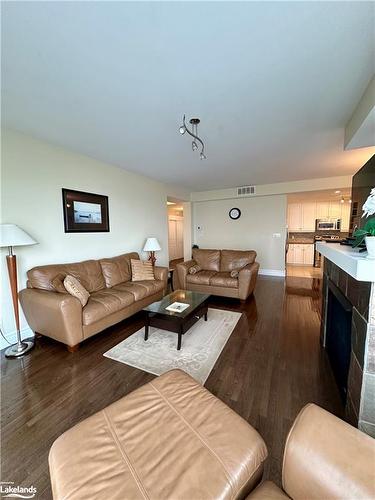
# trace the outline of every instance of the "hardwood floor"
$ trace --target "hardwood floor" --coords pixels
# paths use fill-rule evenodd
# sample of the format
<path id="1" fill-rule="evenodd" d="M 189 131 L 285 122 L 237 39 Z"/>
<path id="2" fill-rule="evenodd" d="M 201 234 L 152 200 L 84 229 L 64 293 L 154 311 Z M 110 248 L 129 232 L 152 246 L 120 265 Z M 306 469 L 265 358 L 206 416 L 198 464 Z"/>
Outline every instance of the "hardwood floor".
<path id="1" fill-rule="evenodd" d="M 297 265 L 293 265 L 289 264 L 288 266 L 287 264 L 287 276 L 301 277 L 301 278 L 305 277 L 306 278 L 322 278 L 323 273 L 323 269 L 322 267 L 318 268 L 311 265 L 300 265 L 302 266 Z"/>
<path id="2" fill-rule="evenodd" d="M 280 484 L 282 453 L 287 433 L 296 415 L 306 403 L 313 401 L 342 418 L 343 409 L 326 354 L 319 344 L 320 306 L 320 279 L 290 277 L 283 279 L 260 276 L 254 296 L 245 305 L 230 299 L 212 298 L 210 306 L 220 308 L 241 311 L 243 314 L 208 379 L 205 386 L 255 427 L 265 439 L 269 452 L 265 475 Z M 83 343 L 79 351 L 71 354 L 62 345 L 45 338 L 38 340 L 35 350 L 21 360 L 6 360 L 2 354 L 2 480 L 26 486 L 34 485 L 37 489 L 36 499 L 51 499 L 51 494 L 47 460 L 50 447 L 58 436 L 78 422 L 152 379 L 152 375 L 104 357 L 103 353 L 144 325 L 141 313 Z"/>

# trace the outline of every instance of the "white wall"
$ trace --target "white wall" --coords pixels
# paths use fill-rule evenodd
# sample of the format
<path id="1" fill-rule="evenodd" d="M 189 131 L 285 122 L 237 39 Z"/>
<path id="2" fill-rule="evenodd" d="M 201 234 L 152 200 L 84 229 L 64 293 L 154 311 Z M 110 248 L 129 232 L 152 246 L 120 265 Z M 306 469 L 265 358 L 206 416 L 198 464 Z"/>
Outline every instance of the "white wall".
<path id="1" fill-rule="evenodd" d="M 166 207 L 167 195 L 174 196 L 169 187 L 145 177 L 128 172 L 124 170 L 34 139 L 14 131 L 4 131 L 2 140 L 2 223 L 15 223 L 29 233 L 39 244 L 32 246 L 15 248 L 18 261 L 19 290 L 25 286 L 26 271 L 34 266 L 52 263 L 73 262 L 86 259 L 111 256 L 130 251 L 141 252 L 146 236 L 157 236 L 163 250 L 157 254 L 158 264 L 167 265 L 168 259 L 167 213 Z M 99 233 L 66 234 L 64 229 L 61 191 L 62 187 L 107 195 L 109 199 L 110 233 Z M 15 330 L 5 259 L 6 252 L 3 248 L 1 258 L 2 281 L 1 302 L 2 313 L 1 318 L 2 329 L 9 338 L 13 338 Z M 22 316 L 22 329 L 29 333 L 26 321 Z"/>
<path id="2" fill-rule="evenodd" d="M 193 203 L 194 242 L 202 248 L 237 249 L 252 249 L 257 251 L 257 260 L 260 264 L 263 274 L 285 275 L 285 248 L 287 195 L 276 195 L 259 197 L 198 202 Z M 229 218 L 229 210 L 234 207 L 241 209 L 241 218 L 235 221 Z M 280 233 L 280 238 L 274 237 L 274 233 Z M 199 231 L 196 226 L 202 226 Z"/>

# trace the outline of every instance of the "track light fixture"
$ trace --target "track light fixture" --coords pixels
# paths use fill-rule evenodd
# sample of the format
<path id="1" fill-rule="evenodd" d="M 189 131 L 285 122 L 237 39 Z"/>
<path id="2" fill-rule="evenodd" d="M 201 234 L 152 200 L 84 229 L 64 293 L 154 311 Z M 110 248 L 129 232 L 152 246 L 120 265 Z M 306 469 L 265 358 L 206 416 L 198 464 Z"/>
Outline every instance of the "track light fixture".
<path id="1" fill-rule="evenodd" d="M 190 119 L 189 122 L 191 125 L 191 130 L 189 130 L 186 124 L 185 114 L 183 117 L 183 124 L 180 126 L 179 131 L 182 135 L 186 132 L 193 138 L 192 145 L 192 150 L 195 151 L 199 149 L 198 142 L 201 146 L 200 157 L 201 160 L 207 159 L 204 153 L 204 144 L 202 140 L 198 137 L 198 133 L 197 129 L 201 119 L 195 118 Z"/>

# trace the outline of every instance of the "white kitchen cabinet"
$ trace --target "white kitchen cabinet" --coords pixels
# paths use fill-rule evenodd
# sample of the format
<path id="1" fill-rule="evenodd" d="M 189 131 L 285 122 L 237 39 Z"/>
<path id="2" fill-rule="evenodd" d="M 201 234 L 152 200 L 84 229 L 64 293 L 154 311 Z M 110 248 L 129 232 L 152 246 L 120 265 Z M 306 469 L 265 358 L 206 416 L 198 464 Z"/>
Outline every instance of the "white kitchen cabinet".
<path id="1" fill-rule="evenodd" d="M 316 208 L 316 202 L 307 202 L 305 203 L 292 203 L 288 205 L 288 228 L 289 232 L 309 232 L 315 230 Z"/>
<path id="2" fill-rule="evenodd" d="M 307 202 L 302 204 L 301 203 L 302 213 L 302 230 L 305 231 L 315 231 L 316 209 L 316 203 L 314 202 Z"/>
<path id="3" fill-rule="evenodd" d="M 287 264 L 304 265 L 313 265 L 314 257 L 314 244 L 289 244 L 289 247 L 287 255 Z"/>
<path id="4" fill-rule="evenodd" d="M 288 205 L 288 228 L 289 232 L 301 231 L 302 229 L 302 215 L 301 204 L 299 203 L 292 203 Z"/>
<path id="5" fill-rule="evenodd" d="M 339 202 L 330 202 L 329 205 L 329 217 L 332 218 L 341 218 L 341 205 L 343 205 Z"/>
<path id="6" fill-rule="evenodd" d="M 350 231 L 349 230 L 350 218 L 351 210 L 351 206 L 349 203 L 345 202 L 346 203 L 341 204 L 341 231 L 346 232 Z"/>
<path id="7" fill-rule="evenodd" d="M 313 265 L 314 261 L 314 244 L 307 244 L 303 245 L 304 249 L 303 248 L 304 253 L 304 257 L 303 260 L 305 265 Z"/>
<path id="8" fill-rule="evenodd" d="M 293 264 L 295 260 L 295 244 L 289 244 L 289 246 L 287 254 L 287 264 Z"/>
<path id="9" fill-rule="evenodd" d="M 316 207 L 316 218 L 319 219 L 324 219 L 329 217 L 329 202 L 317 202 Z"/>

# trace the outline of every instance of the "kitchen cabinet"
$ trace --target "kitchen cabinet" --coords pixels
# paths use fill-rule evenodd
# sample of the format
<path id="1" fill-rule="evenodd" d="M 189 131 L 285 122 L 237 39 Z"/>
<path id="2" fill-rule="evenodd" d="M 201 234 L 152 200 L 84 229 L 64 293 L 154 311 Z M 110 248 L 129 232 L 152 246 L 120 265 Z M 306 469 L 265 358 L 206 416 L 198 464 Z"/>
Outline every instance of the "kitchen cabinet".
<path id="1" fill-rule="evenodd" d="M 293 232 L 302 230 L 302 215 L 301 204 L 299 203 L 292 203 L 288 205 L 288 230 Z"/>
<path id="2" fill-rule="evenodd" d="M 332 218 L 341 218 L 341 205 L 343 205 L 339 202 L 330 202 L 329 205 L 329 217 Z"/>
<path id="3" fill-rule="evenodd" d="M 350 217 L 351 211 L 351 206 L 349 203 L 345 202 L 346 203 L 341 204 L 341 231 L 345 232 L 349 232 Z"/>
<path id="4" fill-rule="evenodd" d="M 302 230 L 310 232 L 311 231 L 315 231 L 316 209 L 316 203 L 314 202 L 308 202 L 301 204 L 302 214 Z"/>
<path id="5" fill-rule="evenodd" d="M 303 231 L 308 232 L 315 230 L 316 208 L 316 202 L 308 202 L 306 203 L 292 203 L 288 205 L 288 228 L 289 232 L 299 232 Z"/>
<path id="6" fill-rule="evenodd" d="M 314 255 L 314 244 L 289 244 L 289 247 L 287 255 L 287 264 L 304 265 L 313 265 Z"/>
<path id="7" fill-rule="evenodd" d="M 329 202 L 317 202 L 316 218 L 319 219 L 324 219 L 329 217 Z"/>

